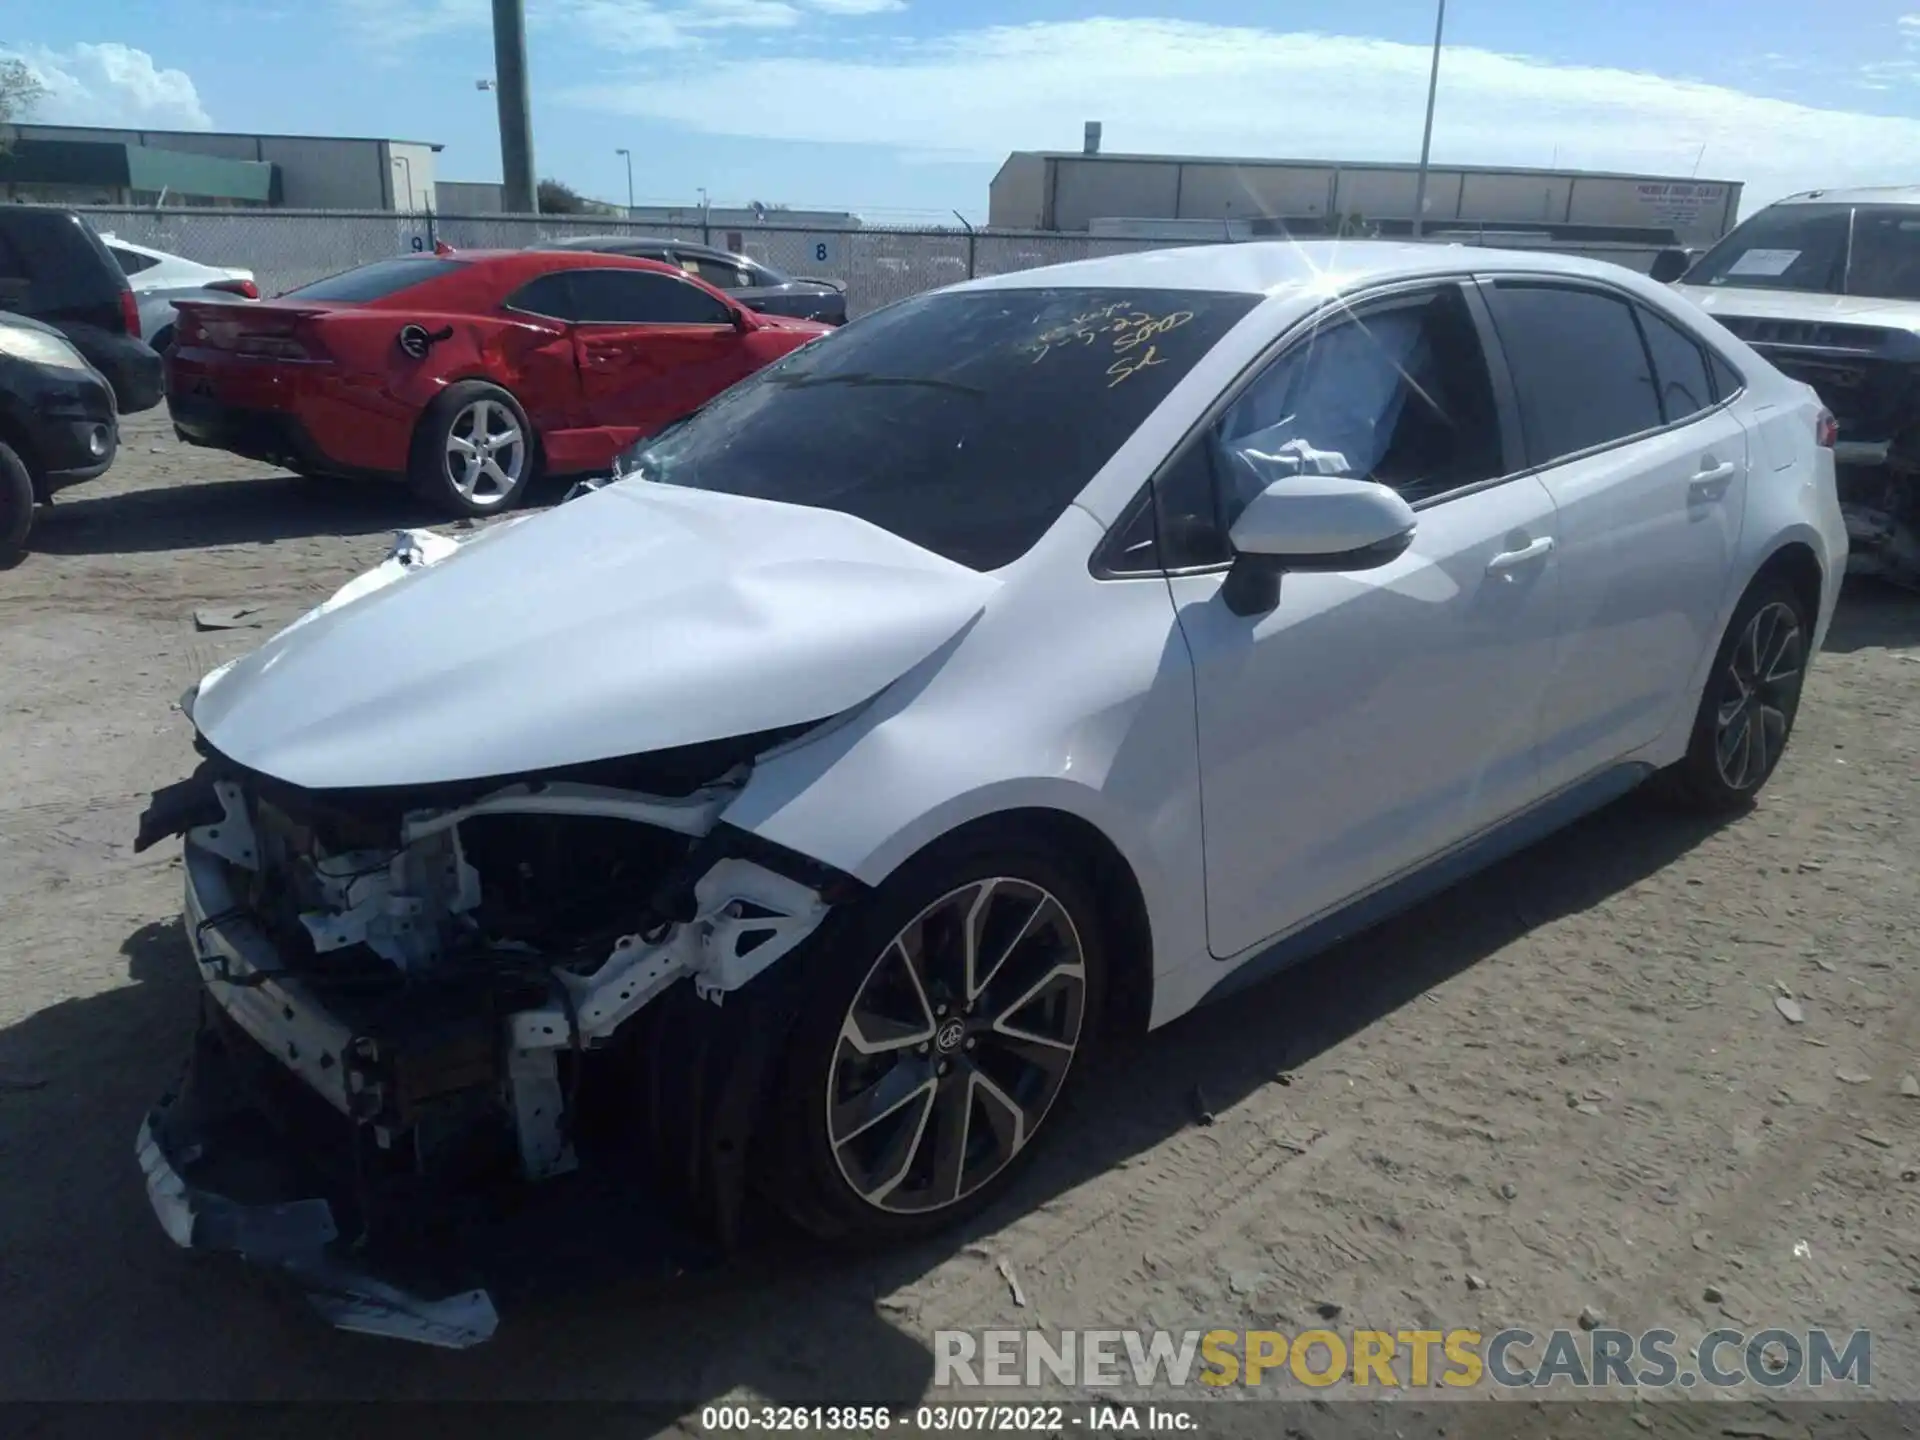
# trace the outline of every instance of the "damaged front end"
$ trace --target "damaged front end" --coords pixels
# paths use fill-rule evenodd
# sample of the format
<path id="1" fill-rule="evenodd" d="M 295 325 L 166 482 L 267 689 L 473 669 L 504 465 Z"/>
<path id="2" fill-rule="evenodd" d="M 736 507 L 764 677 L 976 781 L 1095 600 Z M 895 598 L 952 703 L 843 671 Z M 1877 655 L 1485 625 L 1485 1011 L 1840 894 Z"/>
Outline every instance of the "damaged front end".
<path id="1" fill-rule="evenodd" d="M 1849 539 L 1849 573 L 1871 575 L 1911 588 L 1920 588 L 1920 334 L 1893 327 L 1832 321 L 1734 316 L 1716 313 L 1716 318 L 1785 374 L 1812 387 L 1839 424 L 1834 448 L 1837 487 Z"/>
<path id="2" fill-rule="evenodd" d="M 137 1147 L 155 1212 L 178 1245 L 235 1253 L 291 1273 L 339 1326 L 457 1347 L 486 1339 L 496 1320 L 488 1252 L 524 1252 L 547 1275 L 583 1203 L 610 1206 L 615 1229 L 657 1230 L 668 1198 L 697 1210 L 703 1237 L 731 1243 L 739 1231 L 747 1134 L 785 1010 L 776 986 L 750 984 L 807 938 L 858 883 L 721 822 L 755 755 L 807 726 L 551 774 L 405 790 L 309 791 L 254 772 L 212 750 L 192 778 L 155 794 L 135 845 L 184 836 L 185 930 L 206 992 L 188 1078 L 142 1124 Z M 609 1251 L 599 1242 L 583 1260 L 603 1269 Z"/>

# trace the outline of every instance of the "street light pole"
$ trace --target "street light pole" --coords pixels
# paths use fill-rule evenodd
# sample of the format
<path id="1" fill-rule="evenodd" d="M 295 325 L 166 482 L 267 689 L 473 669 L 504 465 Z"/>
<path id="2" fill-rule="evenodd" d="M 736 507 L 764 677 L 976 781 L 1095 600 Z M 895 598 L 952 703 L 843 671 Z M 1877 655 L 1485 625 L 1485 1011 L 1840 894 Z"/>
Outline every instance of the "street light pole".
<path id="1" fill-rule="evenodd" d="M 627 181 L 627 218 L 632 219 L 634 208 L 634 196 L 631 151 L 627 148 L 617 148 L 615 154 L 625 158 Z"/>
<path id="2" fill-rule="evenodd" d="M 1424 230 L 1424 215 L 1430 151 L 1444 23 L 1445 0 L 1438 0 L 1435 32 L 1432 51 L 1430 75 L 1417 184 L 1412 233 L 1415 239 L 1422 238 Z"/>
<path id="3" fill-rule="evenodd" d="M 537 214 L 537 189 L 531 125 L 526 53 L 524 0 L 492 0 L 495 59 L 495 89 L 497 95 L 503 178 L 503 207 L 508 213 Z"/>

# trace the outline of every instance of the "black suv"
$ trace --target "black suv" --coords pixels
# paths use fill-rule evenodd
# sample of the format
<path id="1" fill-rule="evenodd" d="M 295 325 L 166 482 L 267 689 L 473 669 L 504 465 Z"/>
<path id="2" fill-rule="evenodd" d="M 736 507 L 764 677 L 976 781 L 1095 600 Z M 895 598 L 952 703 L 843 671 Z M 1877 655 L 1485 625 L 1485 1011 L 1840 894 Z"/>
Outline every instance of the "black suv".
<path id="1" fill-rule="evenodd" d="M 36 319 L 59 330 L 111 386 L 120 415 L 135 413 L 157 406 L 164 392 L 162 358 L 141 340 L 138 310 L 126 276 L 90 224 L 73 211 L 34 205 L 0 203 L 0 309 Z"/>
<path id="2" fill-rule="evenodd" d="M 0 312 L 0 569 L 18 560 L 32 524 L 35 504 L 48 501 L 57 488 L 103 474 L 113 463 L 118 443 L 115 401 L 108 383 L 58 329 L 31 319 Z"/>

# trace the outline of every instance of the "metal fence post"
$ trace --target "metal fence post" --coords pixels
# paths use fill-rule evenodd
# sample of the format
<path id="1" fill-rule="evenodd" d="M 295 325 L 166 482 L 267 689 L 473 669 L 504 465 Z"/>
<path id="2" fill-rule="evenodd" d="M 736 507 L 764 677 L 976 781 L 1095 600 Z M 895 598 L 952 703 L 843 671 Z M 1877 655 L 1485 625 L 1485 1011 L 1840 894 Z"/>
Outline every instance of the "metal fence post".
<path id="1" fill-rule="evenodd" d="M 967 279 L 976 278 L 976 252 L 977 236 L 974 228 L 960 212 L 956 210 L 952 212 L 967 231 Z"/>

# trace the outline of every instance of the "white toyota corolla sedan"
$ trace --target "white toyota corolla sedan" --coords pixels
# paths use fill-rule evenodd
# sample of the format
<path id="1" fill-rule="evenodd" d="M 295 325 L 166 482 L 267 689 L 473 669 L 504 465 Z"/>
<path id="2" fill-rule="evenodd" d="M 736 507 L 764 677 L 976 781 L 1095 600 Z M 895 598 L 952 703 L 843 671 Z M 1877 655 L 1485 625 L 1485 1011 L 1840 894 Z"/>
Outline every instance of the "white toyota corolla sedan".
<path id="1" fill-rule="evenodd" d="M 323 1278 L 338 1322 L 466 1344 L 492 1328 L 483 1290 L 436 1297 L 359 1279 L 338 1243 L 486 1191 L 631 1164 L 728 1237 L 764 1198 L 826 1237 L 903 1237 L 951 1223 L 988 1202 L 1047 1131 L 1101 1026 L 1155 1026 L 1337 938 L 1654 777 L 1699 806 L 1745 805 L 1779 762 L 1845 566 L 1828 416 L 1814 397 L 1688 303 L 1629 271 L 1580 259 L 1435 246 L 1267 243 L 1143 253 L 982 280 L 893 304 L 773 364 L 626 456 L 617 482 L 463 542 L 407 534 L 386 563 L 186 697 L 205 763 L 154 798 L 140 842 L 185 835 L 186 923 L 207 998 L 191 1081 L 142 1127 L 139 1151 L 157 1211 L 178 1242 L 241 1250 Z M 242 1092 L 298 1118 L 277 1132 L 318 1180 L 267 1217 L 220 1190 L 204 1110 Z"/>

